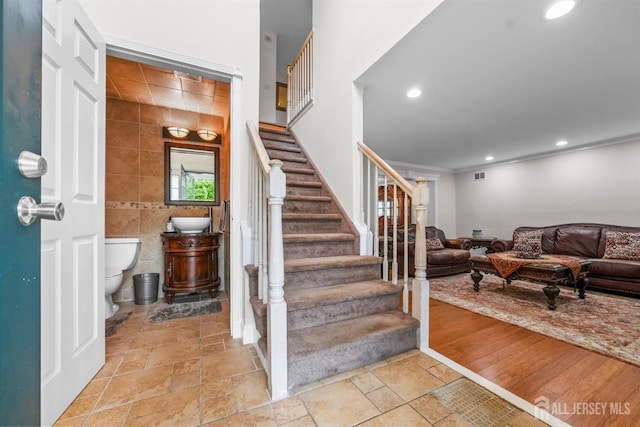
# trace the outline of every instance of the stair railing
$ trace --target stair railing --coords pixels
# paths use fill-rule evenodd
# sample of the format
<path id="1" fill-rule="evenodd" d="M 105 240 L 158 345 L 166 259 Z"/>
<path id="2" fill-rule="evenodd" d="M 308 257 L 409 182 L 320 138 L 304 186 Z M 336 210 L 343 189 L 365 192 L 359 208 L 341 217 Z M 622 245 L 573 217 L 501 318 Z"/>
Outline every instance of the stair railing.
<path id="1" fill-rule="evenodd" d="M 313 104 L 313 29 L 309 34 L 292 63 L 287 68 L 288 79 L 287 96 L 287 122 L 290 126 L 302 116 L 306 110 L 310 108 Z"/>
<path id="2" fill-rule="evenodd" d="M 253 261 L 258 267 L 258 295 L 267 306 L 267 339 L 268 357 L 267 364 L 269 383 L 269 391 L 274 401 L 288 396 L 287 385 L 288 381 L 287 334 L 287 306 L 284 296 L 284 257 L 282 223 L 282 207 L 286 192 L 286 176 L 282 170 L 283 161 L 270 159 L 259 135 L 257 126 L 248 120 L 247 127 L 253 149 L 250 159 L 249 204 L 249 219 L 252 232 L 251 242 Z"/>
<path id="3" fill-rule="evenodd" d="M 402 245 L 404 253 L 402 270 L 403 290 L 403 312 L 409 313 L 408 225 L 411 218 L 408 200 L 410 194 L 415 213 L 416 233 L 414 246 L 415 272 L 411 286 L 412 294 L 412 316 L 421 320 L 418 342 L 421 349 L 428 349 L 428 311 L 429 289 L 426 277 L 426 235 L 417 231 L 424 230 L 426 225 L 426 211 L 428 203 L 428 193 L 424 178 L 417 178 L 415 187 L 408 182 L 364 143 L 359 142 L 358 147 L 362 156 L 362 188 L 360 204 L 362 221 L 367 227 L 369 234 L 369 253 L 382 257 L 382 279 L 398 285 L 398 246 Z M 399 212 L 398 198 L 398 188 L 404 192 L 403 212 Z M 402 218 L 402 240 L 398 239 L 398 218 Z M 389 201 L 390 188 L 393 195 Z"/>

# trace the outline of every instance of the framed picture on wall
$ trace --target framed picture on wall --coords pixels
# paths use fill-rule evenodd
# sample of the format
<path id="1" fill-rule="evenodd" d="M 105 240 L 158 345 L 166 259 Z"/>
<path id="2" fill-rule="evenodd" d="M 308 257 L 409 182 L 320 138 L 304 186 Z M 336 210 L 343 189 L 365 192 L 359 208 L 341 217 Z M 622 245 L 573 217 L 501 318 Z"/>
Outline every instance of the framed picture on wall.
<path id="1" fill-rule="evenodd" d="M 286 111 L 287 107 L 287 85 L 283 83 L 276 82 L 276 109 L 279 110 Z"/>

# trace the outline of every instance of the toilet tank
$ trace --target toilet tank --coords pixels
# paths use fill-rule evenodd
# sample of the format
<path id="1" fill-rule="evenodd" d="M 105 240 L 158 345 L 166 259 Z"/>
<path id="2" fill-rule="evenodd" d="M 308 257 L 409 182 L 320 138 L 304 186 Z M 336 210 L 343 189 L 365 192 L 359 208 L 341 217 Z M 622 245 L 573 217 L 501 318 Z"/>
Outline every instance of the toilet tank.
<path id="1" fill-rule="evenodd" d="M 136 264 L 142 242 L 140 238 L 105 238 L 105 270 L 109 271 L 116 270 L 122 271 L 130 269 Z"/>

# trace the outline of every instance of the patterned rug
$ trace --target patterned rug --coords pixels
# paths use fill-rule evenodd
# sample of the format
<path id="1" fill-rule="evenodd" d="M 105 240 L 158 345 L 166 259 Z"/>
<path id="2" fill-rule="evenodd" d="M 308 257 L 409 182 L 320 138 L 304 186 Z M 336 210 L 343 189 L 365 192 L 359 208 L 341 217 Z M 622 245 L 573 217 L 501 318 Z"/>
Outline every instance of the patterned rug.
<path id="1" fill-rule="evenodd" d="M 587 290 L 585 299 L 581 300 L 571 287 L 561 287 L 561 292 L 556 301 L 557 306 L 556 310 L 548 310 L 547 299 L 542 290 L 543 285 L 524 281 L 514 281 L 507 286 L 501 278 L 486 274 L 480 283 L 480 293 L 473 291 L 473 283 L 469 273 L 459 275 L 430 279 L 430 296 L 434 299 L 503 321 L 640 366 L 640 298 L 618 296 Z"/>
<path id="2" fill-rule="evenodd" d="M 108 337 L 114 335 L 124 324 L 128 320 L 132 313 L 130 310 L 126 312 L 119 312 L 109 318 L 105 320 L 105 336 Z"/>
<path id="3" fill-rule="evenodd" d="M 209 300 L 181 303 L 174 303 L 170 305 L 164 303 L 150 312 L 148 321 L 152 323 L 157 323 L 172 320 L 180 319 L 197 316 L 207 315 L 221 312 L 222 308 L 220 302 L 216 300 L 209 299 Z"/>

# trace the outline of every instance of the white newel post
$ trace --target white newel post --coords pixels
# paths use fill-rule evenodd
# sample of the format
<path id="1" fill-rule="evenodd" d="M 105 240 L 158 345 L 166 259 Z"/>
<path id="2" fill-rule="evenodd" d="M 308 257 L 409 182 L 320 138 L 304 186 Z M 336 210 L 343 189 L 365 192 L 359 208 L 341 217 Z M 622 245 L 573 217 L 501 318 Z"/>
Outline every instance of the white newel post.
<path id="1" fill-rule="evenodd" d="M 268 321 L 267 329 L 269 362 L 269 389 L 272 400 L 282 399 L 288 396 L 287 384 L 288 380 L 287 333 L 287 306 L 284 297 L 284 264 L 282 222 L 282 207 L 286 191 L 286 177 L 281 168 L 283 164 L 280 160 L 272 160 L 268 163 L 272 166 L 269 175 L 269 259 L 268 266 L 269 288 L 269 296 L 267 309 Z"/>
<path id="2" fill-rule="evenodd" d="M 416 178 L 416 185 L 414 189 L 412 197 L 415 204 L 416 220 L 415 247 L 415 276 L 412 282 L 412 316 L 420 321 L 420 326 L 418 332 L 418 341 L 419 349 L 423 351 L 428 350 L 429 316 L 429 283 L 426 277 L 426 237 L 425 233 L 426 219 L 426 211 L 428 203 L 428 194 L 426 191 L 425 178 Z"/>

